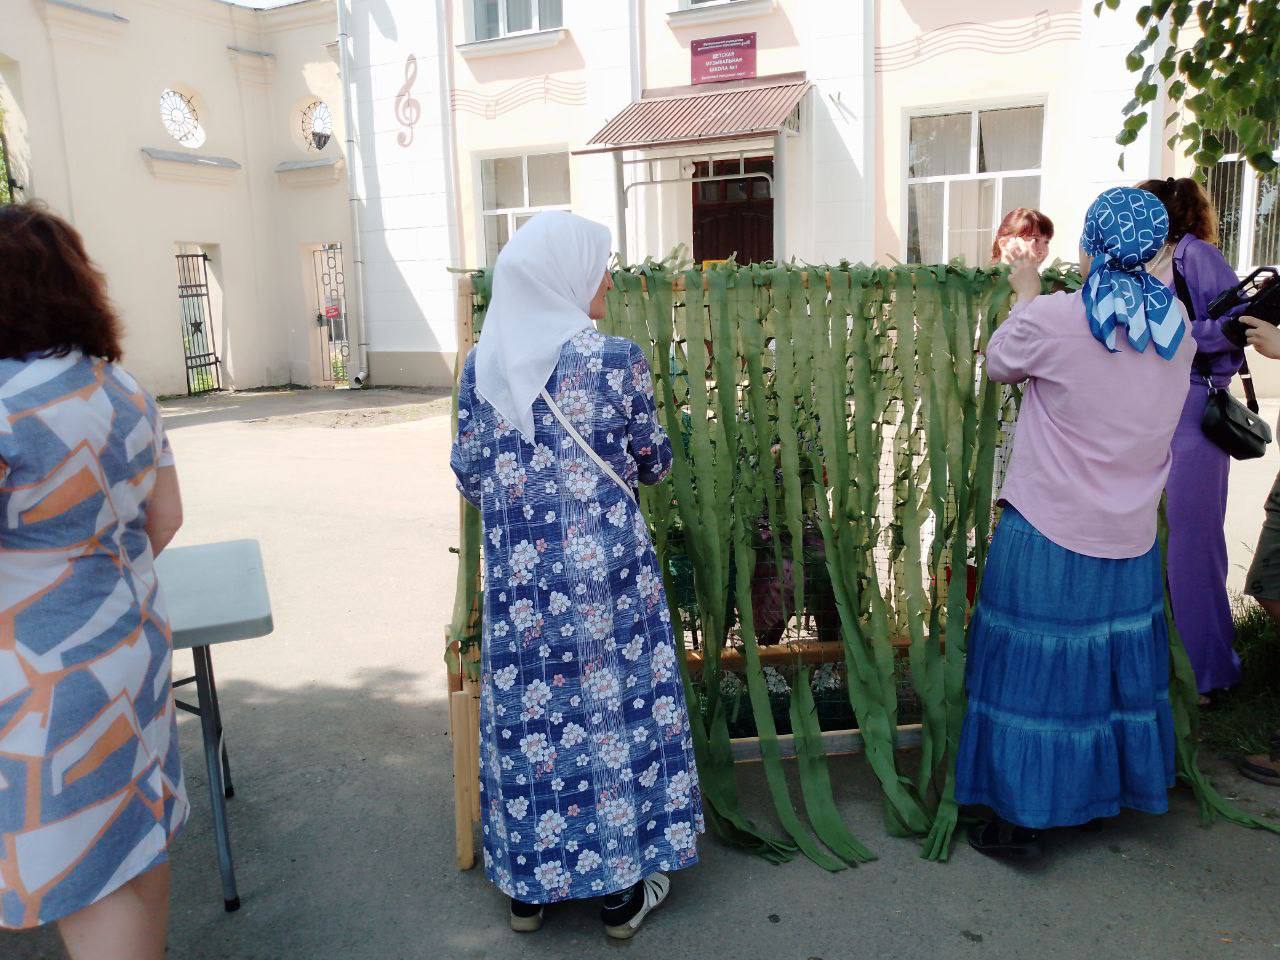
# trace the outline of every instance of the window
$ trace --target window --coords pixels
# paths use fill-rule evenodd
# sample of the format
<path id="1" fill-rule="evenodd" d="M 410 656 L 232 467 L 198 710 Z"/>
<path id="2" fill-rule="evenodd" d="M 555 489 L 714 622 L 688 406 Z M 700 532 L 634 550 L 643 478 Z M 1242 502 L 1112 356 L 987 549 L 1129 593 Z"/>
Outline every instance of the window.
<path id="1" fill-rule="evenodd" d="M 317 100 L 311 103 L 302 111 L 301 120 L 302 134 L 308 150 L 321 151 L 331 139 L 333 134 L 333 120 L 330 108 L 325 102 Z"/>
<path id="2" fill-rule="evenodd" d="M 186 94 L 167 87 L 161 94 L 160 103 L 161 120 L 166 130 L 173 139 L 185 147 L 198 148 L 204 144 L 206 137 L 192 98 Z"/>
<path id="3" fill-rule="evenodd" d="M 569 154 L 561 152 L 481 160 L 482 213 L 484 237 L 487 261 L 491 266 L 513 233 L 536 213 L 545 209 L 568 209 L 570 201 L 570 181 Z"/>
<path id="4" fill-rule="evenodd" d="M 1241 274 L 1246 274 L 1259 266 L 1280 264 L 1280 180 L 1276 172 L 1261 174 L 1248 165 L 1238 152 L 1239 143 L 1229 131 L 1221 135 L 1227 151 L 1222 160 L 1207 172 L 1206 188 L 1218 211 L 1220 223 L 1220 246 L 1228 262 Z M 1280 160 L 1280 150 L 1274 155 Z"/>
<path id="5" fill-rule="evenodd" d="M 986 264 L 996 226 L 1006 211 L 1019 207 L 1036 207 L 1040 199 L 1044 107 L 1025 107 L 971 111 L 916 117 L 910 119 L 907 167 L 907 262 L 944 263 L 961 256 L 971 265 Z"/>
<path id="6" fill-rule="evenodd" d="M 473 0 L 475 40 L 484 40 L 521 33 L 560 28 L 563 24 L 562 0 Z"/>

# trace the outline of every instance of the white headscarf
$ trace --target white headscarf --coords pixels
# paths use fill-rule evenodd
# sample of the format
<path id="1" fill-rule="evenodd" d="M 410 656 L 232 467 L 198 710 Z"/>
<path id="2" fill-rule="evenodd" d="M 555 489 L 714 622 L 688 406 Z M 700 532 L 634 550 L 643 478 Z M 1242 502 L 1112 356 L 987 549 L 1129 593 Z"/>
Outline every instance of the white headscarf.
<path id="1" fill-rule="evenodd" d="M 494 269 L 492 296 L 476 351 L 476 391 L 529 442 L 534 442 L 533 403 L 554 371 L 564 344 L 581 330 L 595 327 L 587 312 L 608 265 L 611 236 L 607 227 L 564 211 L 548 211 L 536 215 L 516 232 L 500 253 Z"/>

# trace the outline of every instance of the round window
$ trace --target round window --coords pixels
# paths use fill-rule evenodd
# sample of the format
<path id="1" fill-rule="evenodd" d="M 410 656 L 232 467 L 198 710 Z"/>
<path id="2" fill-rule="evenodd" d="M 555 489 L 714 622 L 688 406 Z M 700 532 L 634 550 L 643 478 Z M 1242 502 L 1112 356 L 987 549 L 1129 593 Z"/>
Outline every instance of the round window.
<path id="1" fill-rule="evenodd" d="M 160 98 L 160 112 L 162 122 L 166 130 L 173 139 L 184 146 L 195 148 L 205 143 L 206 135 L 200 123 L 197 111 L 191 97 L 171 88 L 165 88 Z"/>
<path id="2" fill-rule="evenodd" d="M 333 118 L 329 107 L 325 102 L 317 100 L 305 107 L 302 113 L 301 120 L 303 137 L 308 149 L 318 151 L 323 149 L 331 139 L 333 135 Z"/>

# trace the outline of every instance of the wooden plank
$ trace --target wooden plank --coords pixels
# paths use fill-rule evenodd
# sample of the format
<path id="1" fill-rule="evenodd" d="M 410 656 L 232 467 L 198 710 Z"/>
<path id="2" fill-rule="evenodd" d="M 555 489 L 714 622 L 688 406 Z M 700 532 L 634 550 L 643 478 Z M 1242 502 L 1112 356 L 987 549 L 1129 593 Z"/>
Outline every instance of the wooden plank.
<path id="1" fill-rule="evenodd" d="M 823 747 L 827 756 L 863 754 L 865 748 L 861 731 L 856 729 L 839 731 L 825 731 L 821 733 Z M 759 738 L 736 738 L 730 741 L 731 753 L 735 763 L 759 762 L 761 758 Z M 898 725 L 897 745 L 899 749 L 911 749 L 919 746 L 922 738 L 922 726 L 918 724 Z M 794 759 L 796 755 L 795 736 L 788 734 L 777 736 L 782 759 Z"/>
<path id="2" fill-rule="evenodd" d="M 468 777 L 471 821 L 478 823 L 481 817 L 481 803 L 479 785 L 480 770 L 479 765 L 480 719 L 480 684 L 475 680 L 468 679 L 464 683 L 465 694 L 467 698 L 467 726 L 466 743 L 468 750 Z"/>
<path id="3" fill-rule="evenodd" d="M 465 870 L 474 868 L 476 860 L 475 855 L 469 779 L 470 771 L 466 732 L 469 726 L 467 717 L 468 709 L 467 703 L 468 695 L 464 690 L 452 693 L 449 699 L 451 727 L 455 733 L 452 738 L 453 766 L 455 794 L 455 825 L 456 859 L 459 868 Z"/>
<path id="4" fill-rule="evenodd" d="M 460 278 L 457 289 L 456 310 L 455 318 L 457 350 L 455 368 L 455 379 L 459 376 L 466 357 L 475 343 L 473 320 L 473 282 L 470 275 L 465 275 Z"/>
<path id="5" fill-rule="evenodd" d="M 801 641 L 760 647 L 760 661 L 766 665 L 788 665 L 798 657 L 803 663 L 844 662 L 844 641 Z M 745 664 L 744 653 L 739 649 L 724 649 L 721 654 L 720 662 L 722 669 L 743 670 Z M 690 671 L 696 671 L 702 669 L 704 657 L 702 650 L 688 651 L 684 654 Z M 890 640 L 897 654 L 901 654 L 910 647 L 910 637 L 898 636 Z"/>

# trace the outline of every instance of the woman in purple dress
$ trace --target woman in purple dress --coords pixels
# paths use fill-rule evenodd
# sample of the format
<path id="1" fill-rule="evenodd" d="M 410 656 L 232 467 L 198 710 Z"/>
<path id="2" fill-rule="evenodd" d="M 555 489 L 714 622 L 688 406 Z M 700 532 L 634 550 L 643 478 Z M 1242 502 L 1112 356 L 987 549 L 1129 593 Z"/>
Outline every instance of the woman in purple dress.
<path id="1" fill-rule="evenodd" d="M 1211 200 L 1193 179 L 1167 179 L 1139 184 L 1164 202 L 1170 221 L 1168 244 L 1148 270 L 1178 293 L 1187 310 L 1197 347 L 1188 396 L 1172 442 L 1173 464 L 1167 484 L 1169 543 L 1167 574 L 1175 620 L 1192 663 L 1204 704 L 1209 693 L 1234 686 L 1240 680 L 1240 661 L 1233 648 L 1234 628 L 1226 585 L 1228 560 L 1224 528 L 1231 457 L 1207 438 L 1200 427 L 1210 383 L 1217 388 L 1227 387 L 1245 359 L 1242 350 L 1223 336 L 1220 321 L 1207 318 L 1208 302 L 1239 280 L 1216 245 L 1218 238 L 1218 217 Z"/>

